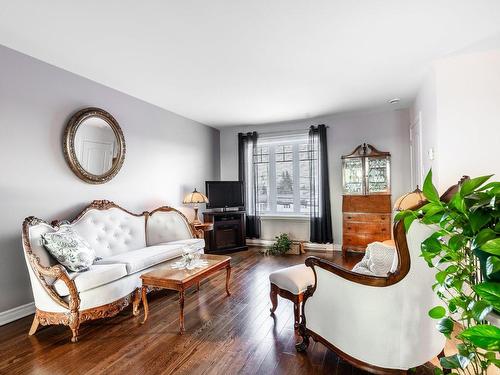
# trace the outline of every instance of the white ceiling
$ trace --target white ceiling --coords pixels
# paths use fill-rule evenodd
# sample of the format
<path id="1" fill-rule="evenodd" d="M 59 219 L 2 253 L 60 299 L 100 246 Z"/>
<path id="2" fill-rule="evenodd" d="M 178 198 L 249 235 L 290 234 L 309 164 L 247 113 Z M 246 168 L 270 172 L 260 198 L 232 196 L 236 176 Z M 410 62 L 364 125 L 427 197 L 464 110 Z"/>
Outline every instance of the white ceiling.
<path id="1" fill-rule="evenodd" d="M 403 105 L 410 102 L 432 60 L 465 47 L 500 32 L 500 1 L 496 0 L 267 0 L 154 0 L 149 1 L 57 0 L 46 1 L 0 0 L 0 44 L 4 45 L 200 122 L 214 126 L 264 123 L 304 118 L 339 112 L 377 108 L 386 104 L 391 97 L 401 97 Z"/>

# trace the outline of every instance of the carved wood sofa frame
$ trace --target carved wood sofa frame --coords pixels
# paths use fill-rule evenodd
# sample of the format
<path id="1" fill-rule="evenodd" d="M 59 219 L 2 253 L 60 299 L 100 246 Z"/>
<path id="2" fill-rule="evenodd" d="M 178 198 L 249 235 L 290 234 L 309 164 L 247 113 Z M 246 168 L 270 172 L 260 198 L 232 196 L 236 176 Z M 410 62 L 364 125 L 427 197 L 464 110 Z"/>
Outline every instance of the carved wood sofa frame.
<path id="1" fill-rule="evenodd" d="M 387 277 L 371 276 L 358 273 L 345 269 L 338 265 L 327 260 L 312 256 L 306 259 L 305 264 L 313 269 L 315 280 L 314 284 L 308 287 L 304 293 L 303 298 L 301 312 L 301 318 L 298 329 L 301 341 L 296 344 L 296 351 L 303 352 L 307 350 L 311 337 L 315 342 L 320 342 L 347 362 L 356 367 L 371 373 L 383 375 L 388 374 L 405 374 L 406 372 L 401 370 L 382 368 L 357 359 L 349 355 L 329 342 L 318 334 L 307 328 L 307 319 L 305 315 L 305 306 L 308 300 L 314 293 L 316 289 L 317 275 L 314 267 L 318 267 L 358 284 L 375 287 L 386 287 L 397 283 L 403 279 L 408 273 L 410 269 L 410 257 L 403 220 L 394 223 L 393 230 L 396 247 L 396 251 L 399 258 L 398 268 L 393 273 L 389 273 Z M 448 189 L 441 197 L 441 201 L 449 201 L 457 191 L 461 183 L 470 177 L 464 176 L 459 182 Z M 425 201 L 411 209 L 415 210 L 423 206 L 428 201 Z M 444 356 L 444 352 L 441 352 L 439 356 Z"/>
<path id="2" fill-rule="evenodd" d="M 115 316 L 132 302 L 133 306 L 133 315 L 137 317 L 141 298 L 141 292 L 139 287 L 128 295 L 118 300 L 108 304 L 80 311 L 80 299 L 75 282 L 69 276 L 65 268 L 59 264 L 49 267 L 41 266 L 39 257 L 33 253 L 29 238 L 29 228 L 40 223 L 44 223 L 56 228 L 63 222 L 55 220 L 50 223 L 32 216 L 25 219 L 23 223 L 22 234 L 24 247 L 28 260 L 37 279 L 53 301 L 70 312 L 48 312 L 36 309 L 34 319 L 29 332 L 30 337 L 35 333 L 39 325 L 68 325 L 72 332 L 71 342 L 77 342 L 80 324 L 86 321 L 111 317 Z M 203 238 L 203 230 L 197 230 L 187 219 L 183 213 L 169 206 L 163 206 L 149 212 L 145 211 L 140 214 L 133 213 L 108 200 L 95 200 L 78 214 L 70 223 L 71 224 L 78 220 L 89 210 L 107 210 L 111 208 L 117 208 L 136 217 L 145 216 L 145 232 L 148 218 L 154 213 L 160 211 L 166 212 L 174 211 L 181 215 L 189 225 L 193 238 Z M 47 281 L 46 277 L 62 280 L 69 290 L 69 302 L 65 301 Z"/>

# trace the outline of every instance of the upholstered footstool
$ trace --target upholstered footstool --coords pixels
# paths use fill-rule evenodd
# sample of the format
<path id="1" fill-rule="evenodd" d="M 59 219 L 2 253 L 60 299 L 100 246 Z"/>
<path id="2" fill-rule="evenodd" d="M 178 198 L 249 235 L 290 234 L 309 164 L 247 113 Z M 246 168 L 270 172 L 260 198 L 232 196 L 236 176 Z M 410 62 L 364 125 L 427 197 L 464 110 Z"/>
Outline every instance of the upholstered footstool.
<path id="1" fill-rule="evenodd" d="M 297 328 L 299 323 L 300 311 L 300 306 L 303 300 L 303 295 L 307 287 L 314 284 L 314 273 L 310 267 L 308 267 L 304 264 L 301 264 L 289 267 L 272 272 L 269 276 L 271 288 L 270 293 L 270 297 L 272 305 L 271 313 L 273 315 L 278 305 L 278 295 L 283 298 L 290 300 L 294 303 L 294 327 Z"/>

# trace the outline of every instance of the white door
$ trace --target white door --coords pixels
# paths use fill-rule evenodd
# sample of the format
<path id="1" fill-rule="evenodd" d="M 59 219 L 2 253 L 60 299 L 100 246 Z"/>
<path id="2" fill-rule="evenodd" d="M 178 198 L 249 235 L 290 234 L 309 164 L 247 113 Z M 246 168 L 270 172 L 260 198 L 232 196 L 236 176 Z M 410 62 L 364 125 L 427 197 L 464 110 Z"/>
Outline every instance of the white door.
<path id="1" fill-rule="evenodd" d="M 82 158 L 82 167 L 87 171 L 95 175 L 101 175 L 109 171 L 112 166 L 113 144 L 106 142 L 98 142 L 85 140 L 83 141 Z"/>
<path id="2" fill-rule="evenodd" d="M 412 189 L 416 188 L 417 184 L 422 190 L 423 180 L 422 150 L 421 119 L 420 113 L 418 115 L 411 125 L 410 128 L 410 141 L 411 163 L 411 175 Z"/>

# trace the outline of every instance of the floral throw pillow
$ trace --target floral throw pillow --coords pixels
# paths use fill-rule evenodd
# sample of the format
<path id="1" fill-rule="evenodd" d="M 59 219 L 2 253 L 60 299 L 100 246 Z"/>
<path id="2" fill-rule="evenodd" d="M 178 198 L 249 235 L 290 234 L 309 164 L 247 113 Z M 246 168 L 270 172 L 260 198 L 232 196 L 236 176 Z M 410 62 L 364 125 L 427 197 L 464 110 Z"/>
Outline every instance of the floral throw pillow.
<path id="1" fill-rule="evenodd" d="M 62 227 L 55 232 L 45 233 L 42 237 L 43 245 L 52 256 L 61 264 L 69 270 L 72 271 L 80 272 L 88 270 L 90 265 L 92 265 L 96 257 L 95 251 L 70 227 Z"/>

